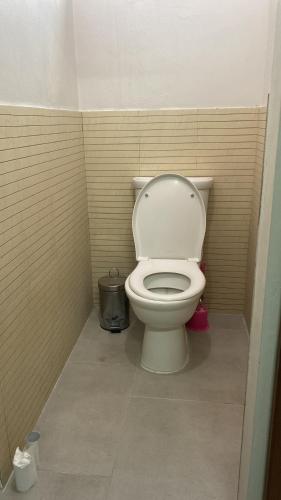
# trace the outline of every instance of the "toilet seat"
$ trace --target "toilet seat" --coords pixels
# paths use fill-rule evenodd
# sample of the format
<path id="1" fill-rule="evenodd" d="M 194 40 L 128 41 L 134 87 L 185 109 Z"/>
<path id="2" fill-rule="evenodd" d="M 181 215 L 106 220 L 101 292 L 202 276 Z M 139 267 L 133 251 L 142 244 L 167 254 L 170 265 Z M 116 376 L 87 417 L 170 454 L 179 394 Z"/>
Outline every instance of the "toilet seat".
<path id="1" fill-rule="evenodd" d="M 149 259 L 144 261 L 139 262 L 137 266 L 129 277 L 129 283 L 132 290 L 139 296 L 152 301 L 160 301 L 164 302 L 181 301 L 194 297 L 201 294 L 205 286 L 205 277 L 196 263 L 185 260 Z M 161 281 L 161 286 L 155 287 L 155 291 L 153 291 L 153 280 L 157 283 L 159 276 Z M 164 293 L 159 293 L 160 288 L 164 290 Z M 150 282 L 146 285 L 145 281 Z"/>
<path id="2" fill-rule="evenodd" d="M 139 194 L 134 207 L 132 222 L 133 233 L 136 252 L 136 259 L 140 261 L 149 259 L 186 260 L 200 262 L 206 227 L 206 212 L 204 202 L 197 188 L 187 179 L 177 174 L 162 174 L 148 182 Z"/>

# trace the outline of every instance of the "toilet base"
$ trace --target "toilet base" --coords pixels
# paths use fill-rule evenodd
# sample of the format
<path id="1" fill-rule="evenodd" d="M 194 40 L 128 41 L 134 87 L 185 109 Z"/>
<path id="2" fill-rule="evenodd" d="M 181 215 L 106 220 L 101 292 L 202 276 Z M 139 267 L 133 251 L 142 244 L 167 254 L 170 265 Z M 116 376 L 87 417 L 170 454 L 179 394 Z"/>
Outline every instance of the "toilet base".
<path id="1" fill-rule="evenodd" d="M 157 330 L 153 329 L 149 326 L 146 326 L 143 341 L 141 363 L 142 368 L 150 372 L 160 374 L 168 374 L 175 373 L 183 369 L 187 364 L 189 360 L 189 350 L 187 333 L 184 326 L 175 329 L 167 330 Z"/>

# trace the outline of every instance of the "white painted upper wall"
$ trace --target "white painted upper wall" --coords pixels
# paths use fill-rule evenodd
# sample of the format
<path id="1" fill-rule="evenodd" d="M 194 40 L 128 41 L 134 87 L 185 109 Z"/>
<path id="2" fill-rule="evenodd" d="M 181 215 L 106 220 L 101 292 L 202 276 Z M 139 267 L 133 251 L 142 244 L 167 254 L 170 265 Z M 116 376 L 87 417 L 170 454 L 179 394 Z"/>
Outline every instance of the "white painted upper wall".
<path id="1" fill-rule="evenodd" d="M 77 82 L 73 28 L 73 17 L 72 0 L 0 0 L 0 104 L 23 105 L 30 105 L 44 107 L 78 109 L 78 103 Z"/>
<path id="2" fill-rule="evenodd" d="M 270 6 L 271 0 L 73 0 L 79 97 L 80 109 L 127 108 L 205 107 L 221 106 L 253 106 L 266 104 L 268 88 L 268 48 L 271 44 Z"/>
<path id="3" fill-rule="evenodd" d="M 271 64 L 271 51 L 267 49 L 272 46 L 270 7 L 275 0 L 82 0 L 0 0 L 0 103 L 74 109 L 135 108 L 151 108 L 219 106 L 249 106 L 265 104 L 269 84 L 268 77 Z M 77 72 L 78 73 L 79 103 L 77 89 Z M 75 31 L 76 47 L 74 42 L 73 23 Z"/>

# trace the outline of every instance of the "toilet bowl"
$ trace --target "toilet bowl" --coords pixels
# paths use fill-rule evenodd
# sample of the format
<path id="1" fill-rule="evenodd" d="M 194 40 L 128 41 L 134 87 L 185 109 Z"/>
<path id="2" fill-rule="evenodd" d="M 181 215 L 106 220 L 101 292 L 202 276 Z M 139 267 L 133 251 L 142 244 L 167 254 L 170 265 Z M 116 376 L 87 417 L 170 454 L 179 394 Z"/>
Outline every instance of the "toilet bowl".
<path id="1" fill-rule="evenodd" d="M 188 341 L 185 328 L 186 321 L 193 315 L 205 285 L 205 278 L 197 264 L 179 260 L 153 259 L 139 263 L 136 268 L 126 281 L 125 286 L 126 292 L 136 316 L 145 324 L 145 331 L 142 350 L 141 366 L 146 370 L 157 373 L 173 373 L 183 369 L 189 359 Z"/>
<path id="2" fill-rule="evenodd" d="M 206 210 L 201 195 L 191 181 L 177 174 L 165 174 L 154 178 L 145 185 L 137 199 L 133 214 L 133 232 L 138 264 L 126 280 L 125 289 L 131 305 L 136 315 L 145 325 L 145 331 L 142 349 L 141 366 L 146 370 L 156 373 L 174 373 L 184 368 L 190 358 L 185 324 L 194 313 L 205 286 L 205 278 L 199 267 L 206 225 Z"/>

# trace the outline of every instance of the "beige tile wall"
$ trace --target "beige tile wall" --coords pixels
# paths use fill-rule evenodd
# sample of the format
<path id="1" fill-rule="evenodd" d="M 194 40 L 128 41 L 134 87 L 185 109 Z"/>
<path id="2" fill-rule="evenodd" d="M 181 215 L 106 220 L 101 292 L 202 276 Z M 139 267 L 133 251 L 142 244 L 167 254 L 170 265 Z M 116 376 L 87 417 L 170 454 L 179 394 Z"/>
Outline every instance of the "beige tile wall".
<path id="1" fill-rule="evenodd" d="M 253 188 L 257 165 L 257 146 L 262 139 L 259 127 L 265 123 L 265 108 L 225 108 L 221 109 L 201 109 L 149 111 L 83 112 L 83 119 L 90 233 L 94 297 L 98 299 L 97 280 L 112 266 L 118 266 L 123 273 L 128 274 L 136 264 L 131 228 L 131 220 L 134 198 L 131 181 L 134 175 L 155 175 L 169 171 L 191 176 L 214 176 L 214 185 L 210 197 L 208 216 L 208 227 L 205 244 L 204 257 L 208 264 L 206 298 L 211 309 L 227 311 L 243 311 L 245 306 L 250 222 L 252 211 Z"/>
<path id="2" fill-rule="evenodd" d="M 0 396 L 1 400 L 0 421 L 0 467 L 5 480 L 10 469 L 9 456 L 32 428 L 55 382 L 87 317 L 92 302 L 91 289 L 87 208 L 82 123 L 81 113 L 41 109 L 0 107 L 0 312 Z"/>
<path id="3" fill-rule="evenodd" d="M 10 471 L 10 458 L 15 448 L 32 428 L 59 374 L 91 307 L 91 273 L 90 269 L 82 120 L 80 113 L 41 109 L 0 107 L 0 116 L 0 360 L 0 468 L 4 482 Z M 175 171 L 185 175 L 214 176 L 215 183 L 210 198 L 204 255 L 208 265 L 208 283 L 206 295 L 210 308 L 226 311 L 243 311 L 244 307 L 249 318 L 262 173 L 265 118 L 264 108 L 212 109 L 127 112 L 83 112 L 85 150 L 93 291 L 97 300 L 97 279 L 112 266 L 117 266 L 127 275 L 136 264 L 131 228 L 131 220 L 134 198 L 131 182 L 134 175 L 155 175 L 162 172 Z"/>
<path id="4" fill-rule="evenodd" d="M 2 484 L 5 484 L 9 476 L 11 468 L 10 451 L 8 441 L 6 421 L 4 410 L 2 394 L 0 391 L 0 468 L 1 474 L 0 479 Z"/>
<path id="5" fill-rule="evenodd" d="M 257 237 L 260 209 L 260 205 L 263 173 L 264 151 L 265 142 L 266 120 L 266 112 L 261 110 L 259 117 L 259 124 L 257 137 L 256 160 L 256 167 L 252 190 L 252 209 L 250 221 L 248 252 L 248 260 L 247 283 L 246 289 L 245 312 L 245 316 L 249 331 L 250 330 L 251 322 L 252 298 L 254 284 L 254 280 L 256 259 L 256 253 Z"/>

